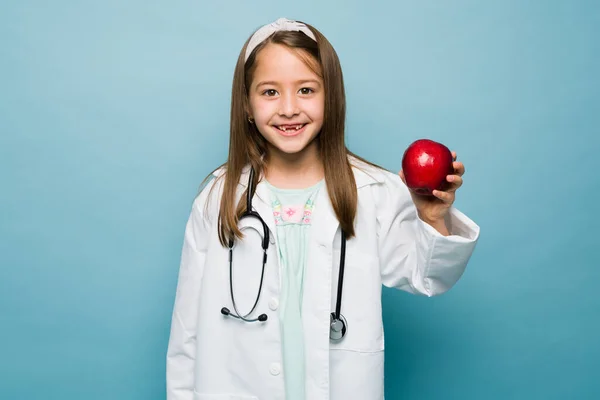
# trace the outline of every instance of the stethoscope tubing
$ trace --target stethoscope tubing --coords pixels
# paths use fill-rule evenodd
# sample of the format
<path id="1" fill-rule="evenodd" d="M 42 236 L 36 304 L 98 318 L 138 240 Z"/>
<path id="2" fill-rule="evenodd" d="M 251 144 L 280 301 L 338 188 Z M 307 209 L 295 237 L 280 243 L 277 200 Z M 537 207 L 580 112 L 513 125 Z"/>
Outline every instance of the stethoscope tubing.
<path id="1" fill-rule="evenodd" d="M 256 218 L 261 222 L 263 229 L 263 239 L 262 243 L 263 253 L 263 259 L 261 275 L 258 293 L 252 308 L 247 314 L 243 315 L 239 312 L 235 299 L 233 287 L 233 249 L 234 243 L 233 239 L 229 239 L 229 253 L 230 295 L 234 310 L 237 315 L 232 314 L 226 307 L 221 308 L 221 313 L 226 316 L 230 316 L 246 322 L 254 322 L 258 321 L 263 322 L 267 320 L 267 314 L 262 314 L 257 318 L 252 319 L 248 318 L 254 311 L 258 304 L 262 290 L 264 278 L 265 267 L 267 259 L 267 251 L 269 243 L 269 228 L 260 215 L 252 209 L 253 184 L 254 170 L 252 167 L 250 171 L 246 200 L 247 204 L 246 210 L 240 219 L 247 218 Z M 331 314 L 330 329 L 330 338 L 337 341 L 345 336 L 347 329 L 347 322 L 341 312 L 343 281 L 345 269 L 346 235 L 342 228 L 341 235 L 341 247 L 337 294 L 335 312 Z"/>

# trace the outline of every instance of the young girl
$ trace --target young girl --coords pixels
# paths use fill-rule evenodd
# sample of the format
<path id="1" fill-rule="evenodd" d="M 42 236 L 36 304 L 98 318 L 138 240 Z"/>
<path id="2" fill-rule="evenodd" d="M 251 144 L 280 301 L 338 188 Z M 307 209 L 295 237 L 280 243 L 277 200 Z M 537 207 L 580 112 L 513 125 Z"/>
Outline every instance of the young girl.
<path id="1" fill-rule="evenodd" d="M 425 199 L 408 190 L 401 172 L 395 175 L 352 154 L 344 145 L 345 97 L 341 65 L 332 46 L 316 28 L 300 22 L 280 19 L 259 29 L 248 39 L 238 59 L 233 82 L 229 155 L 226 163 L 213 173 L 215 178 L 197 196 L 186 228 L 167 357 L 167 398 L 171 400 L 240 400 L 261 399 L 313 400 L 384 399 L 384 340 L 381 303 L 381 285 L 428 296 L 441 294 L 454 285 L 461 276 L 478 239 L 479 227 L 452 205 L 464 171 L 462 163 L 454 161 L 455 174 L 448 176 L 449 188 Z"/>

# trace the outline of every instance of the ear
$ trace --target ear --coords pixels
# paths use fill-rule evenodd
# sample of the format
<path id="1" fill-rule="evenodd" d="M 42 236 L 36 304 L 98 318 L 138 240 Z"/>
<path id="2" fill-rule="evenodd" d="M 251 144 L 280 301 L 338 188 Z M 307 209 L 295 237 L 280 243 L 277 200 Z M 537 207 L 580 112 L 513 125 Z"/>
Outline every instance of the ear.
<path id="1" fill-rule="evenodd" d="M 247 116 L 247 120 L 251 123 L 254 123 L 254 120 L 253 113 L 250 107 L 249 102 L 250 101 L 246 101 L 245 110 Z"/>

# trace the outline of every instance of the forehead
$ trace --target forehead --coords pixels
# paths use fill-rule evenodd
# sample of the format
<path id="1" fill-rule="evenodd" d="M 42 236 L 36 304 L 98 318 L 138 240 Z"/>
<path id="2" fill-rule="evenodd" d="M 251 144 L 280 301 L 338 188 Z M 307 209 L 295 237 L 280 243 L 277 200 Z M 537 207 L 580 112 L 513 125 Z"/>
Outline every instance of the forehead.
<path id="1" fill-rule="evenodd" d="M 253 75 L 253 83 L 265 80 L 274 81 L 282 83 L 293 82 L 300 80 L 321 80 L 319 65 L 309 53 L 301 49 L 293 49 L 283 45 L 277 44 L 269 43 L 257 54 L 256 61 L 256 66 Z"/>

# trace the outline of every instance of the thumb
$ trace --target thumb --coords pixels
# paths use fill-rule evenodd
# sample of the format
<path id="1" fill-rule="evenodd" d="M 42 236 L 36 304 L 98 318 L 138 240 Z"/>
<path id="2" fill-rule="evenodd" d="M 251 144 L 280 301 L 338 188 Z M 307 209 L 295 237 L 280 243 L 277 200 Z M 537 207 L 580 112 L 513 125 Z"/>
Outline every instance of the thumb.
<path id="1" fill-rule="evenodd" d="M 406 184 L 406 182 L 403 171 L 401 169 L 400 172 L 398 174 L 403 182 Z"/>

